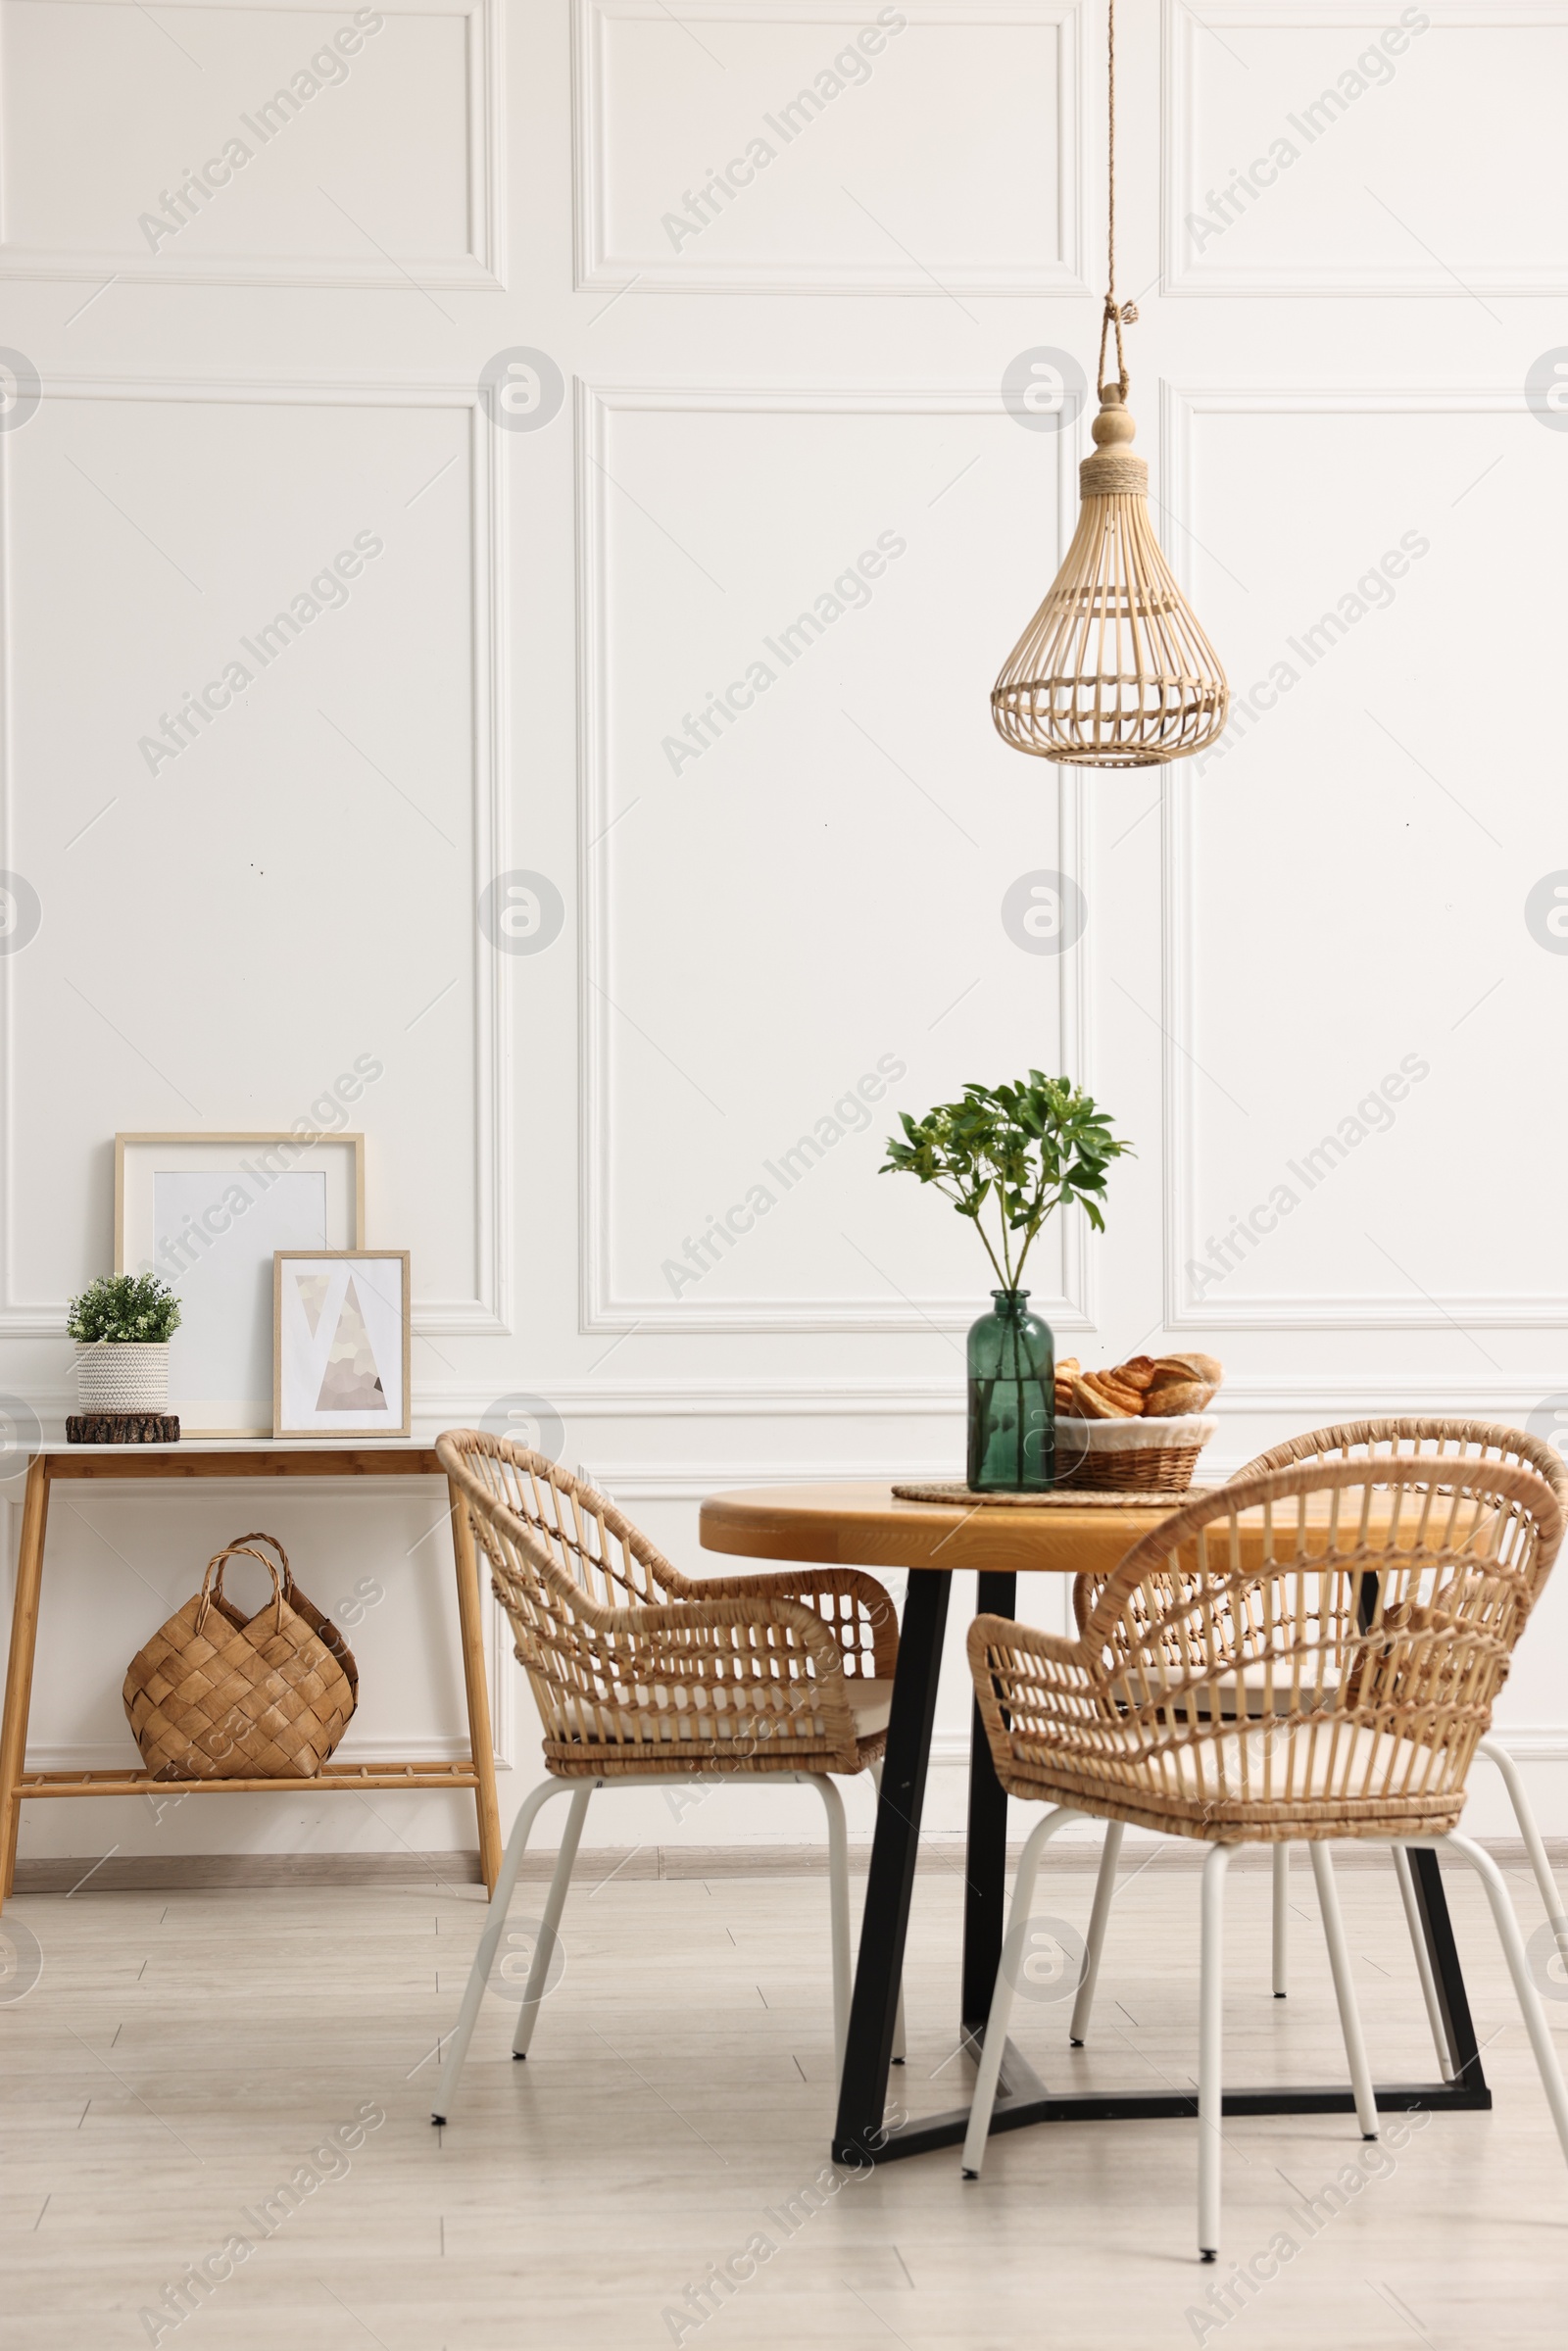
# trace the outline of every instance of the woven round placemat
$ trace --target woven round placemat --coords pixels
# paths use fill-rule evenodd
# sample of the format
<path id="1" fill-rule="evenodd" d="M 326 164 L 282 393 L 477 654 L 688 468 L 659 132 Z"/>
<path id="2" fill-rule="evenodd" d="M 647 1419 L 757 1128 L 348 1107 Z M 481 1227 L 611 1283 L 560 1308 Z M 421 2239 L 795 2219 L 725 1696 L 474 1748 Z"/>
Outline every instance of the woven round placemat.
<path id="1" fill-rule="evenodd" d="M 980 1507 L 1046 1508 L 1069 1506 L 1077 1508 L 1112 1508 L 1135 1504 L 1142 1507 L 1168 1502 L 1174 1506 L 1216 1490 L 1198 1486 L 1166 1491 L 1144 1489 L 1121 1492 L 1064 1487 L 1037 1493 L 975 1493 L 962 1483 L 896 1483 L 891 1489 L 895 1497 L 933 1504 L 968 1503 Z"/>

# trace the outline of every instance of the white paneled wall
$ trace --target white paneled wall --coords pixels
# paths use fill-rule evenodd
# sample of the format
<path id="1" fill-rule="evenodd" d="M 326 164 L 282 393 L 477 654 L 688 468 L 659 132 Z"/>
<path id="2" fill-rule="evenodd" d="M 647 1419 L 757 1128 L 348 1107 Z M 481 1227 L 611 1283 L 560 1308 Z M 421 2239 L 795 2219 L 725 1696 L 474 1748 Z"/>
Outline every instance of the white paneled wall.
<path id="1" fill-rule="evenodd" d="M 71 1398 L 62 1301 L 110 1261 L 114 1132 L 344 1124 L 332 1080 L 367 1055 L 368 1241 L 414 1252 L 416 1427 L 529 1413 L 689 1564 L 704 1492 L 757 1480 L 957 1468 L 963 1335 L 989 1285 L 969 1236 L 937 1200 L 875 1174 L 896 1112 L 1037 1063 L 1083 1079 L 1132 1137 L 1102 1240 L 1067 1222 L 1036 1250 L 1035 1298 L 1075 1351 L 1108 1359 L 1168 1336 L 1226 1358 L 1215 1469 L 1328 1418 L 1412 1408 L 1554 1423 L 1568 1381 L 1554 1051 L 1568 965 L 1530 894 L 1567 868 L 1553 706 L 1568 483 L 1567 229 L 1555 171 L 1568 84 L 1568 5 L 1121 0 L 1119 281 L 1142 311 L 1128 353 L 1160 532 L 1225 660 L 1239 701 L 1220 749 L 1167 772 L 1068 779 L 999 745 L 986 696 L 1071 530 L 1086 420 L 1040 431 L 1002 396 L 1009 366 L 1056 353 L 1092 373 L 1103 270 L 1103 0 L 485 0 L 352 7 L 0 0 L 4 848 L 40 910 L 0 938 L 0 1408 L 58 1433 Z M 89 1768 L 127 1754 L 118 1691 L 127 1658 L 236 1528 L 273 1524 L 322 1603 L 355 1602 L 366 1697 L 344 1755 L 449 1754 L 463 1732 L 439 1495 L 101 1489 L 56 1497 L 40 1651 L 34 1758 Z M 29 1807 L 23 1853 L 472 1845 L 468 1808 L 439 1797 Z M 1502 1710 L 1554 1831 L 1568 1832 L 1567 1585 L 1532 1626 Z M 808 1804 L 745 1788 L 676 1818 L 656 1793 L 604 1807 L 600 1841 L 814 1837 Z M 1040 872 L 1073 877 L 1087 919 L 1065 953 L 1027 953 L 1001 912 L 1009 888 Z M 505 1812 L 534 1773 L 538 1728 L 498 1626 L 494 1659 Z M 961 1820 L 963 1591 L 956 1593 L 930 1818 Z M 518 936 L 486 917 L 516 876 L 562 918 Z M 322 607 L 263 662 L 257 633 L 300 597 Z M 227 707 L 205 727 L 171 725 L 196 689 L 227 679 Z M 364 566 L 342 596 L 310 586 L 355 545 Z M 1041 1586 L 1023 1609 L 1060 1623 L 1064 1594 Z"/>

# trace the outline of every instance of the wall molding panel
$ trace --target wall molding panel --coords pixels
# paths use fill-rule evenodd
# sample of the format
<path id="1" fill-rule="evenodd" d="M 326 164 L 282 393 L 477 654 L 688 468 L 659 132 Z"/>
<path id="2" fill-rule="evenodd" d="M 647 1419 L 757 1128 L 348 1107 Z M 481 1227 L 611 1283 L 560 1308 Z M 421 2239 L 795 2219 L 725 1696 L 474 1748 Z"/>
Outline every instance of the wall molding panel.
<path id="1" fill-rule="evenodd" d="M 251 146 L 251 160 L 214 188 L 208 202 L 220 222 L 225 188 L 262 162 L 269 144 L 337 104 L 340 86 L 326 81 L 292 118 L 279 115 L 272 128 L 239 101 L 211 108 L 199 123 L 169 123 L 166 153 L 142 166 L 146 178 L 126 176 L 125 244 L 30 245 L 15 241 L 10 223 L 26 168 L 0 111 L 10 161 L 5 226 L 0 236 L 0 280 L 97 281 L 102 284 L 386 290 L 505 290 L 505 0 L 376 0 L 383 24 L 451 19 L 461 27 L 462 59 L 448 101 L 461 125 L 465 152 L 453 157 L 450 195 L 467 223 L 461 250 L 399 256 L 377 239 L 378 220 L 361 223 L 332 191 L 307 180 L 332 229 L 332 251 L 288 251 L 286 230 L 273 251 L 186 250 L 177 236 L 207 213 L 188 198 L 174 242 L 137 225 L 143 207 L 156 221 L 164 193 L 209 145 L 222 164 L 225 139 Z M 206 69 L 189 47 L 199 18 L 318 20 L 318 30 L 296 38 L 285 69 L 237 80 L 254 109 L 271 100 L 267 78 L 284 89 L 355 16 L 354 0 L 326 7 L 304 0 L 174 0 L 171 12 L 183 29 L 186 58 Z M 367 44 L 348 62 L 347 86 L 371 91 L 384 76 L 386 53 Z M 114 10 L 148 18 L 137 0 L 48 0 L 48 13 L 59 20 Z M 383 142 L 406 144 L 408 129 L 389 94 Z M 0 92 L 21 78 L 9 70 L 5 32 L 0 29 Z M 300 174 L 319 169 L 286 144 Z"/>
<path id="2" fill-rule="evenodd" d="M 1229 230 L 1249 210 L 1235 206 L 1216 246 L 1193 256 L 1189 218 L 1207 218 L 1208 186 L 1200 191 L 1195 145 L 1199 87 L 1202 72 L 1226 73 L 1225 54 L 1237 58 L 1227 33 L 1344 30 L 1344 52 L 1326 77 L 1330 90 L 1384 28 L 1400 24 L 1399 11 L 1383 0 L 1213 0 L 1197 13 L 1181 0 L 1163 0 L 1163 292 L 1194 297 L 1422 297 L 1464 299 L 1490 294 L 1558 298 L 1568 293 L 1568 231 L 1559 263 L 1520 262 L 1499 251 L 1453 267 L 1412 226 L 1403 259 L 1305 258 L 1268 262 L 1227 259 Z M 1504 32 L 1568 29 L 1566 0 L 1422 0 L 1429 29 L 1396 59 L 1397 74 L 1413 74 L 1449 30 Z M 1383 88 L 1376 83 L 1342 116 L 1326 117 L 1311 137 L 1297 109 L 1289 109 L 1268 127 L 1294 144 L 1304 162 L 1317 138 L 1379 102 Z M 1325 77 L 1302 71 L 1298 104 L 1317 102 Z M 1250 160 L 1228 150 L 1223 171 L 1250 170 Z M 1432 125 L 1433 153 L 1452 153 L 1440 126 Z M 1422 73 L 1422 90 L 1432 93 L 1437 76 Z M 1372 205 L 1366 217 L 1381 227 L 1387 223 Z M 1484 151 L 1478 148 L 1466 159 L 1484 167 Z M 1267 161 L 1268 138 L 1259 141 Z"/>
<path id="3" fill-rule="evenodd" d="M 579 641 L 579 861 L 582 918 L 579 1003 L 580 1136 L 579 1257 L 580 1328 L 589 1333 L 655 1329 L 699 1332 L 836 1334 L 966 1329 L 976 1313 L 973 1291 L 961 1298 L 749 1299 L 737 1297 L 702 1304 L 617 1296 L 612 1268 L 613 1187 L 610 1033 L 615 1016 L 609 960 L 613 925 L 612 902 L 617 842 L 611 800 L 606 516 L 611 422 L 618 415 L 994 416 L 1000 405 L 994 391 L 802 387 L 782 390 L 592 384 L 579 379 L 576 387 Z M 1055 1329 L 1092 1328 L 1086 1223 L 1074 1214 L 1063 1225 L 1064 1295 L 1036 1300 Z M 1063 1067 L 1085 1071 L 1088 1016 L 1081 956 L 1062 957 L 1060 1028 L 1054 1047 Z M 1082 778 L 1070 773 L 1060 790 L 1056 855 L 1061 870 L 1083 877 L 1086 843 Z M 1076 497 L 1076 453 L 1070 433 L 1058 435 L 1055 486 L 1058 533 Z"/>
<path id="4" fill-rule="evenodd" d="M 486 1654 L 494 1768 L 500 1773 L 513 1771 L 517 1750 L 517 1696 L 520 1680 L 510 1624 L 499 1602 L 487 1594 Z M 420 1738 L 414 1736 L 363 1737 L 352 1722 L 335 1755 L 336 1762 L 375 1766 L 391 1762 L 445 1763 L 466 1759 L 469 1750 L 466 1732 Z M 25 1767 L 29 1771 L 96 1771 L 122 1768 L 135 1757 L 128 1728 L 122 1739 L 42 1744 L 28 1742 Z M 176 1782 L 170 1791 L 177 1800 L 180 1790 Z"/>
<path id="5" fill-rule="evenodd" d="M 505 437 L 490 430 L 477 386 L 472 383 L 51 375 L 44 380 L 47 401 L 312 408 L 363 411 L 369 420 L 378 409 L 449 408 L 465 414 L 471 491 L 467 514 L 467 567 L 473 617 L 470 691 L 473 863 L 467 879 L 471 908 L 488 879 L 508 861 L 508 762 Z M 513 1121 L 508 970 L 473 923 L 469 969 L 474 1024 L 474 1117 L 470 1170 L 475 1233 L 474 1282 L 470 1295 L 416 1298 L 412 1321 L 416 1337 L 505 1336 L 510 1329 L 510 1293 Z M 0 1225 L 0 1338 L 64 1338 L 66 1300 L 32 1301 L 17 1295 L 14 1154 L 27 1133 L 16 1101 L 15 999 L 19 966 L 0 956 L 0 1034 L 5 1044 L 5 1068 L 0 1080 L 0 1170 L 4 1174 L 5 1209 Z M 9 861 L 15 789 L 10 736 L 0 743 L 0 838 Z M 15 655 L 10 606 L 0 610 L 0 688 L 8 710 L 16 708 Z M 8 496 L 0 513 L 0 594 L 16 595 Z M 287 1127 L 299 1105 L 278 1104 L 276 1124 Z"/>
<path id="6" fill-rule="evenodd" d="M 958 0 L 899 0 L 909 28 L 959 28 L 971 32 L 1045 29 L 1054 35 L 1056 252 L 1042 267 L 969 257 L 945 259 L 934 271 L 888 231 L 884 257 L 874 262 L 781 256 L 759 249 L 749 260 L 705 256 L 702 240 L 651 236 L 646 244 L 611 251 L 612 139 L 607 119 L 611 73 L 606 30 L 614 24 L 670 22 L 661 0 L 574 0 L 575 273 L 578 286 L 612 291 L 634 283 L 640 292 L 795 295 L 947 296 L 954 292 L 1020 298 L 1092 292 L 1085 275 L 1082 230 L 1083 102 L 1080 0 L 985 0 L 971 9 Z M 877 20 L 866 0 L 812 0 L 805 11 L 785 0 L 690 0 L 679 20 L 695 41 L 725 26 L 807 25 L 820 28 L 821 67 L 827 68 L 833 48 Z M 673 169 L 665 202 L 681 210 L 685 190 L 714 159 L 705 147 Z M 748 126 L 785 153 L 783 132 L 763 132 L 764 114 Z M 896 47 L 875 60 L 880 77 L 892 81 Z M 848 108 L 862 101 L 854 84 L 842 94 Z"/>
<path id="7" fill-rule="evenodd" d="M 1162 787 L 1164 987 L 1164 1072 L 1163 1171 L 1165 1325 L 1171 1332 L 1244 1330 L 1283 1333 L 1324 1330 L 1366 1332 L 1469 1328 L 1546 1330 L 1568 1324 L 1568 1292 L 1546 1289 L 1508 1293 L 1336 1293 L 1331 1281 L 1316 1283 L 1310 1296 L 1193 1297 L 1184 1269 L 1205 1254 L 1196 1195 L 1195 1146 L 1201 1120 L 1194 1006 L 1202 920 L 1197 902 L 1200 779 L 1168 772 Z M 1162 472 L 1171 506 L 1206 534 L 1200 488 L 1194 477 L 1193 423 L 1202 416 L 1429 416 L 1476 415 L 1517 417 L 1523 409 L 1518 389 L 1495 386 L 1205 386 L 1165 382 L 1161 402 Z M 1184 574 L 1192 569 L 1185 532 L 1172 559 Z"/>
<path id="8" fill-rule="evenodd" d="M 172 1544 L 189 1558 L 188 1590 L 181 1590 L 178 1567 L 167 1565 L 170 1614 L 200 1585 L 201 1545 L 181 1524 L 195 1516 L 210 1525 L 215 1503 L 232 1493 L 234 1509 L 247 1512 L 257 1500 L 255 1482 L 199 1481 L 149 1487 L 139 1481 L 102 1480 L 83 1490 L 95 1501 L 167 1528 Z M 518 1698 L 523 1687 L 509 1620 L 499 1601 L 488 1591 L 484 1596 L 485 1646 L 494 1765 L 499 1773 L 515 1769 L 518 1752 Z M 439 1512 L 428 1531 L 403 1556 L 417 1560 L 420 1575 L 432 1580 L 450 1642 L 453 1673 L 462 1684 L 444 1481 L 430 1480 L 428 1492 L 420 1482 L 400 1498 L 405 1506 L 422 1494 Z M 391 1761 L 451 1762 L 468 1754 L 466 1727 L 444 1734 L 365 1736 L 355 1718 L 338 1752 L 339 1761 L 378 1764 Z M 122 1739 L 48 1743 L 28 1741 L 28 1770 L 105 1770 L 122 1767 L 130 1758 L 128 1730 Z M 21 1525 L 21 1480 L 0 1486 L 0 1514 L 8 1571 L 0 1586 L 0 1605 L 8 1615 L 14 1592 L 15 1536 Z M 307 1493 L 314 1502 L 365 1505 L 362 1479 L 312 1479 Z M 320 1606 L 331 1608 L 331 1587 L 317 1568 L 305 1568 L 301 1578 Z M 40 1641 L 35 1679 L 34 1713 L 51 1665 L 47 1630 Z M 55 1502 L 55 1543 L 71 1532 L 66 1519 L 70 1488 Z M 74 1406 L 74 1395 L 55 1390 L 60 1429 L 49 1442 L 61 1442 L 65 1411 Z M 286 1497 L 295 1506 L 303 1496 L 297 1487 Z M 355 1627 L 344 1628 L 353 1647 Z M 532 1763 L 531 1739 L 523 1767 Z"/>

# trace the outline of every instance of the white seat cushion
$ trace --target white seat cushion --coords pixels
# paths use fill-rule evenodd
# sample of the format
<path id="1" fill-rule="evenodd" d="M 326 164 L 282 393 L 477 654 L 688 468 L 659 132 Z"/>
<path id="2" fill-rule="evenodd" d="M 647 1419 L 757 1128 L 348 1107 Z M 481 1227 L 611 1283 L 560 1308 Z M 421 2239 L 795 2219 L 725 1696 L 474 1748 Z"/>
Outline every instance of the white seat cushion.
<path id="1" fill-rule="evenodd" d="M 711 1693 L 703 1688 L 675 1692 L 657 1686 L 653 1694 L 662 1703 L 658 1713 L 628 1706 L 596 1708 L 606 1740 L 654 1745 L 670 1741 L 752 1739 L 756 1737 L 759 1717 L 729 1703 L 713 1704 Z M 890 1716 L 893 1681 L 845 1677 L 856 1739 L 865 1739 L 885 1732 Z M 796 1719 L 801 1737 L 820 1739 L 827 1736 L 827 1726 L 819 1715 L 802 1712 Z M 786 1718 L 776 1718 L 779 1732 L 784 1730 Z"/>
<path id="2" fill-rule="evenodd" d="M 864 1739 L 886 1731 L 889 1723 L 894 1683 L 890 1680 L 849 1678 L 847 1686 L 857 1739 Z"/>
<path id="3" fill-rule="evenodd" d="M 1446 1776 L 1443 1757 L 1417 1742 L 1358 1726 L 1342 1716 L 1330 1715 L 1315 1720 L 1277 1721 L 1247 1735 L 1225 1731 L 1191 1741 L 1184 1739 L 1140 1761 L 1149 1793 L 1190 1802 L 1299 1801 L 1338 1796 L 1396 1798 L 1443 1788 Z M 1050 1742 L 1018 1737 L 1014 1748 L 1022 1765 L 1048 1771 L 1057 1758 Z M 1131 1756 L 1146 1742 L 1149 1733 L 1112 1725 L 1110 1746 Z M 1059 1756 L 1067 1778 L 1096 1778 L 1094 1759 L 1083 1752 Z M 1136 1800 L 1135 1787 L 1125 1788 L 1129 1800 Z"/>

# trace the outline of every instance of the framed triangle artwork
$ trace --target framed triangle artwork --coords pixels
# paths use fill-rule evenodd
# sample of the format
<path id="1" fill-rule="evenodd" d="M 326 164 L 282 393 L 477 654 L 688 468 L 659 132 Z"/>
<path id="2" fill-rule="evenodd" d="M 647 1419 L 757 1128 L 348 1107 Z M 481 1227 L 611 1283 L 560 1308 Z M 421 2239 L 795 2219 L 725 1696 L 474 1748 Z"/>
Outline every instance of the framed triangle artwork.
<path id="1" fill-rule="evenodd" d="M 410 1252 L 358 1250 L 278 1250 L 273 1259 L 274 1316 L 274 1438 L 406 1436 L 410 1435 Z"/>

